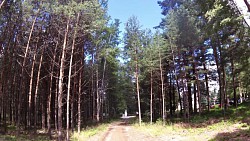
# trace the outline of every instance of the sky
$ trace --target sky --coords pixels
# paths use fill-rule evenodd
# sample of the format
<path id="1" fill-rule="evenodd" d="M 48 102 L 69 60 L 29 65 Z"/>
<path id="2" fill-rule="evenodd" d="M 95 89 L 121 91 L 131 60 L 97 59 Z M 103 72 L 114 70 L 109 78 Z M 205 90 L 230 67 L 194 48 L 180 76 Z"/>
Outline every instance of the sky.
<path id="1" fill-rule="evenodd" d="M 120 31 L 124 32 L 124 25 L 131 16 L 136 16 L 138 19 L 140 23 L 141 26 L 142 24 L 142 29 L 148 28 L 152 30 L 153 30 L 153 27 L 157 26 L 161 22 L 161 18 L 163 18 L 163 16 L 161 14 L 161 9 L 159 5 L 157 4 L 157 0 L 109 0 L 108 7 L 108 12 L 112 19 L 119 19 L 121 23 L 120 26 Z"/>
<path id="2" fill-rule="evenodd" d="M 234 0 L 239 9 L 242 15 L 243 13 L 245 20 L 248 25 L 250 25 L 250 15 L 247 9 L 247 7 L 243 0 L 239 1 L 240 0 Z M 247 1 L 250 2 L 250 0 Z"/>

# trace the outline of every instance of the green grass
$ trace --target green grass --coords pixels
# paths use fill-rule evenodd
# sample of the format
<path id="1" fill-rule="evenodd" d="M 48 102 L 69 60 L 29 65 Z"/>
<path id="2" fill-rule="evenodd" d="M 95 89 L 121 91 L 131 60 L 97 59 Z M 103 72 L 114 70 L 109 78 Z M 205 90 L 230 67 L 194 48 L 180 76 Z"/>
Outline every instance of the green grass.
<path id="1" fill-rule="evenodd" d="M 87 127 L 83 130 L 81 131 L 79 135 L 78 134 L 77 132 L 74 132 L 71 137 L 71 140 L 76 141 L 78 140 L 78 137 L 80 141 L 84 141 L 93 136 L 107 130 L 107 129 L 110 124 L 108 123 L 103 123 L 105 124 L 100 124 L 96 126 L 91 127 Z"/>
<path id="2" fill-rule="evenodd" d="M 201 116 L 197 115 L 192 116 L 189 123 L 184 123 L 180 121 L 178 122 L 168 122 L 164 127 L 162 121 L 163 120 L 159 120 L 152 125 L 148 123 L 142 123 L 142 126 L 139 126 L 138 122 L 133 124 L 132 124 L 136 129 L 142 133 L 147 134 L 154 137 L 165 136 L 177 136 L 184 137 L 188 140 L 212 140 L 210 141 L 217 140 L 227 140 L 231 138 L 238 140 L 244 140 L 250 137 L 250 102 L 240 104 L 236 109 L 232 106 L 228 108 L 225 112 L 225 118 L 224 116 L 224 112 L 218 107 L 214 109 L 211 109 L 211 111 L 202 113 Z M 132 121 L 135 122 L 137 121 Z"/>

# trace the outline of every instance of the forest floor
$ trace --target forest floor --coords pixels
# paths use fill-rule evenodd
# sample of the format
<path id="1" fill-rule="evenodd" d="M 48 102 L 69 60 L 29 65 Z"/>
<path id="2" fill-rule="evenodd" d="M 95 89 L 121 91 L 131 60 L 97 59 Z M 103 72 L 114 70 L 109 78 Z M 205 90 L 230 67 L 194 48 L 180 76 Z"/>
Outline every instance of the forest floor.
<path id="1" fill-rule="evenodd" d="M 135 117 L 131 120 L 122 120 L 96 125 L 98 126 L 89 127 L 82 131 L 79 136 L 78 133 L 72 134 L 71 140 L 74 141 L 83 141 L 191 141 L 189 140 L 196 141 L 250 141 L 250 101 L 245 103 L 241 104 L 236 108 L 231 107 L 224 113 L 218 107 L 213 109 L 209 112 L 203 112 L 201 116 L 197 115 L 193 115 L 188 123 L 183 122 L 179 120 L 168 120 L 164 126 L 161 120 L 159 120 L 152 124 L 145 122 L 142 123 L 142 126 L 139 126 Z M 19 136 L 15 136 L 15 126 L 8 126 L 8 133 L 4 135 L 0 135 L 0 141 L 46 141 L 50 139 L 44 131 L 40 131 L 35 134 L 23 130 Z M 56 138 L 54 135 L 54 141 Z"/>
<path id="2" fill-rule="evenodd" d="M 248 124 L 248 126 L 244 124 L 240 123 L 220 122 L 216 123 L 213 125 L 208 125 L 202 124 L 201 126 L 188 124 L 180 123 L 173 125 L 168 125 L 164 126 L 160 125 L 156 125 L 144 124 L 140 127 L 137 125 L 130 125 L 123 122 L 118 122 L 111 124 L 107 131 L 100 134 L 96 134 L 96 135 L 91 137 L 88 141 L 192 141 L 246 141 L 250 141 L 250 129 Z"/>
<path id="3" fill-rule="evenodd" d="M 142 123 L 142 127 L 132 121 L 128 123 L 125 121 L 115 122 L 110 125 L 105 132 L 100 133 L 93 136 L 89 138 L 89 141 L 191 141 L 189 140 L 196 141 L 250 141 L 250 102 L 242 104 L 237 108 L 230 107 L 224 114 L 219 108 L 212 109 L 210 112 L 204 113 L 200 116 L 196 115 L 191 118 L 189 123 L 179 122 L 168 122 L 164 127 L 161 121 L 158 121 L 152 125 L 148 123 Z"/>

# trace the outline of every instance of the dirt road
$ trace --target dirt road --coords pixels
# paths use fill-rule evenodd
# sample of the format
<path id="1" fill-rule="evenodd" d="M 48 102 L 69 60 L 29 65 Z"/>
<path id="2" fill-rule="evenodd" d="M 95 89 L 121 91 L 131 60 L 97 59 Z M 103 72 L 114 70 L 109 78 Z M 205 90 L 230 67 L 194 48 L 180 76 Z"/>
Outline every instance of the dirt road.
<path id="1" fill-rule="evenodd" d="M 116 122 L 112 124 L 111 125 L 106 133 L 104 134 L 102 139 L 100 140 L 103 141 L 161 141 L 158 139 L 154 138 L 149 135 L 143 134 L 137 131 L 132 127 L 124 121 L 119 121 L 121 122 Z"/>
<path id="2" fill-rule="evenodd" d="M 129 129 L 130 127 L 125 123 L 127 122 L 116 122 L 112 124 L 109 128 L 103 140 L 104 141 L 128 141 L 128 140 L 129 134 L 128 136 Z"/>

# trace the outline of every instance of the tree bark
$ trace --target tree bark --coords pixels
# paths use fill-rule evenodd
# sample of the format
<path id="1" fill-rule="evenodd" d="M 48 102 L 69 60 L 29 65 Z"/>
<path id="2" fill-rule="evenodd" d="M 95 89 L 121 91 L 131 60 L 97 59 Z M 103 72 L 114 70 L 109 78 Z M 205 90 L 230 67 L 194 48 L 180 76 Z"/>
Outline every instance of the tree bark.
<path id="1" fill-rule="evenodd" d="M 47 122 L 48 134 L 50 137 L 51 139 L 51 119 L 50 121 L 51 117 L 51 98 L 52 94 L 53 80 L 54 67 L 56 62 L 56 53 L 58 45 L 58 42 L 56 42 L 56 44 L 53 54 L 53 59 L 50 70 L 51 71 L 50 74 L 50 82 L 49 91 L 47 103 Z M 55 122 L 56 124 L 56 119 Z M 56 97 L 55 98 L 56 100 Z M 56 113 L 55 114 L 56 116 Z"/>
<path id="2" fill-rule="evenodd" d="M 31 113 L 31 109 L 32 95 L 33 81 L 34 69 L 36 60 L 37 50 L 37 46 L 39 45 L 36 45 L 36 47 L 34 51 L 32 66 L 31 71 L 30 81 L 29 88 L 29 92 L 28 96 L 29 94 L 28 103 L 29 103 L 28 108 L 27 120 L 29 121 L 27 121 L 28 125 L 27 125 L 29 129 L 31 125 L 31 117 L 32 117 Z"/>
<path id="3" fill-rule="evenodd" d="M 40 78 L 42 63 L 43 59 L 44 47 L 42 47 L 41 57 L 40 58 L 38 71 L 37 76 L 36 86 L 35 89 L 34 102 L 35 106 L 34 104 L 35 109 L 34 114 L 35 114 L 34 118 L 35 117 L 34 125 L 36 129 L 38 118 L 37 119 L 38 113 L 38 108 L 39 104 L 37 104 L 38 89 L 39 87 L 40 82 Z"/>
<path id="4" fill-rule="evenodd" d="M 26 61 L 28 54 L 30 43 L 32 36 L 32 35 L 34 28 L 37 17 L 38 16 L 36 16 L 33 21 L 32 24 L 30 32 L 28 39 L 28 40 L 25 51 L 24 58 L 22 64 L 20 78 L 20 89 L 18 99 L 18 108 L 17 112 L 18 111 L 17 115 L 19 116 L 17 119 L 18 135 L 21 129 L 21 121 L 22 115 L 21 113 L 22 101 L 24 90 L 24 85 L 23 83 L 25 82 L 23 82 L 25 70 Z"/>
<path id="5" fill-rule="evenodd" d="M 160 73 L 161 83 L 161 87 L 162 101 L 162 111 L 163 125 L 165 125 L 166 116 L 165 113 L 166 115 L 165 104 L 165 99 L 164 84 L 163 72 L 162 63 L 162 59 L 161 52 L 159 47 L 159 43 L 158 46 L 159 50 L 158 54 L 159 60 L 160 61 L 159 64 Z"/>
<path id="6" fill-rule="evenodd" d="M 78 28 L 78 24 L 80 13 L 78 13 L 77 17 L 76 26 L 75 24 L 75 29 L 73 37 L 73 41 L 71 49 L 70 60 L 69 70 L 68 79 L 68 83 L 67 87 L 68 85 L 67 94 L 67 119 L 66 117 L 67 122 L 66 125 L 67 123 L 66 140 L 69 141 L 69 114 L 70 110 L 69 112 L 70 105 L 69 100 L 70 102 L 70 94 L 71 82 L 71 78 L 72 66 L 74 53 L 75 45 L 75 41 Z M 73 112 L 72 110 L 71 112 Z"/>
<path id="7" fill-rule="evenodd" d="M 246 0 L 244 0 L 245 5 L 246 4 L 248 11 L 249 13 L 250 11 L 250 5 L 248 1 Z"/>
<path id="8" fill-rule="evenodd" d="M 79 84 L 78 89 L 78 124 L 77 122 L 78 126 L 78 140 L 79 140 L 81 128 L 81 100 L 82 86 L 82 71 L 81 69 L 79 75 L 79 79 L 78 86 Z M 83 60 L 82 58 L 80 62 L 81 66 L 83 66 Z"/>
<path id="9" fill-rule="evenodd" d="M 136 57 L 135 58 L 135 62 L 136 62 L 135 66 L 135 70 L 136 84 L 137 97 L 138 107 L 139 124 L 141 127 L 141 111 L 140 98 L 139 83 L 139 78 L 138 74 L 139 70 L 138 65 L 138 55 L 137 57 L 138 53 L 137 47 L 136 46 L 135 53 Z"/>
<path id="10" fill-rule="evenodd" d="M 206 90 L 207 100 L 208 108 L 207 108 L 209 112 L 210 110 L 210 97 L 209 90 L 208 77 L 207 71 L 208 71 L 206 67 L 206 63 L 204 61 L 203 66 L 205 72 L 205 76 Z"/>
<path id="11" fill-rule="evenodd" d="M 67 43 L 67 39 L 69 28 L 69 23 L 70 19 L 68 16 L 66 28 L 64 36 L 63 46 L 62 51 L 60 67 L 59 73 L 59 77 L 58 94 L 58 140 L 61 141 L 62 139 L 62 114 L 63 98 L 63 83 L 64 73 L 65 65 L 64 67 L 65 61 L 65 56 Z"/>
<path id="12" fill-rule="evenodd" d="M 234 106 L 237 107 L 237 102 L 236 89 L 235 78 L 235 74 L 234 61 L 235 60 L 231 59 L 231 66 L 232 76 L 233 90 L 234 102 Z"/>
<path id="13" fill-rule="evenodd" d="M 151 68 L 150 75 L 150 124 L 152 124 L 153 120 L 153 79 L 152 76 L 153 78 L 152 73 L 153 73 Z"/>
<path id="14" fill-rule="evenodd" d="M 194 87 L 193 85 L 194 93 L 194 113 L 197 113 L 197 91 L 196 87 L 197 85 L 197 81 L 196 81 L 193 83 Z M 197 74 L 196 69 L 196 64 L 195 60 L 193 60 L 194 62 L 192 66 L 193 66 L 193 80 L 196 80 L 196 72 Z"/>
<path id="15" fill-rule="evenodd" d="M 6 0 L 3 0 L 0 5 L 0 11 L 2 7 Z"/>

